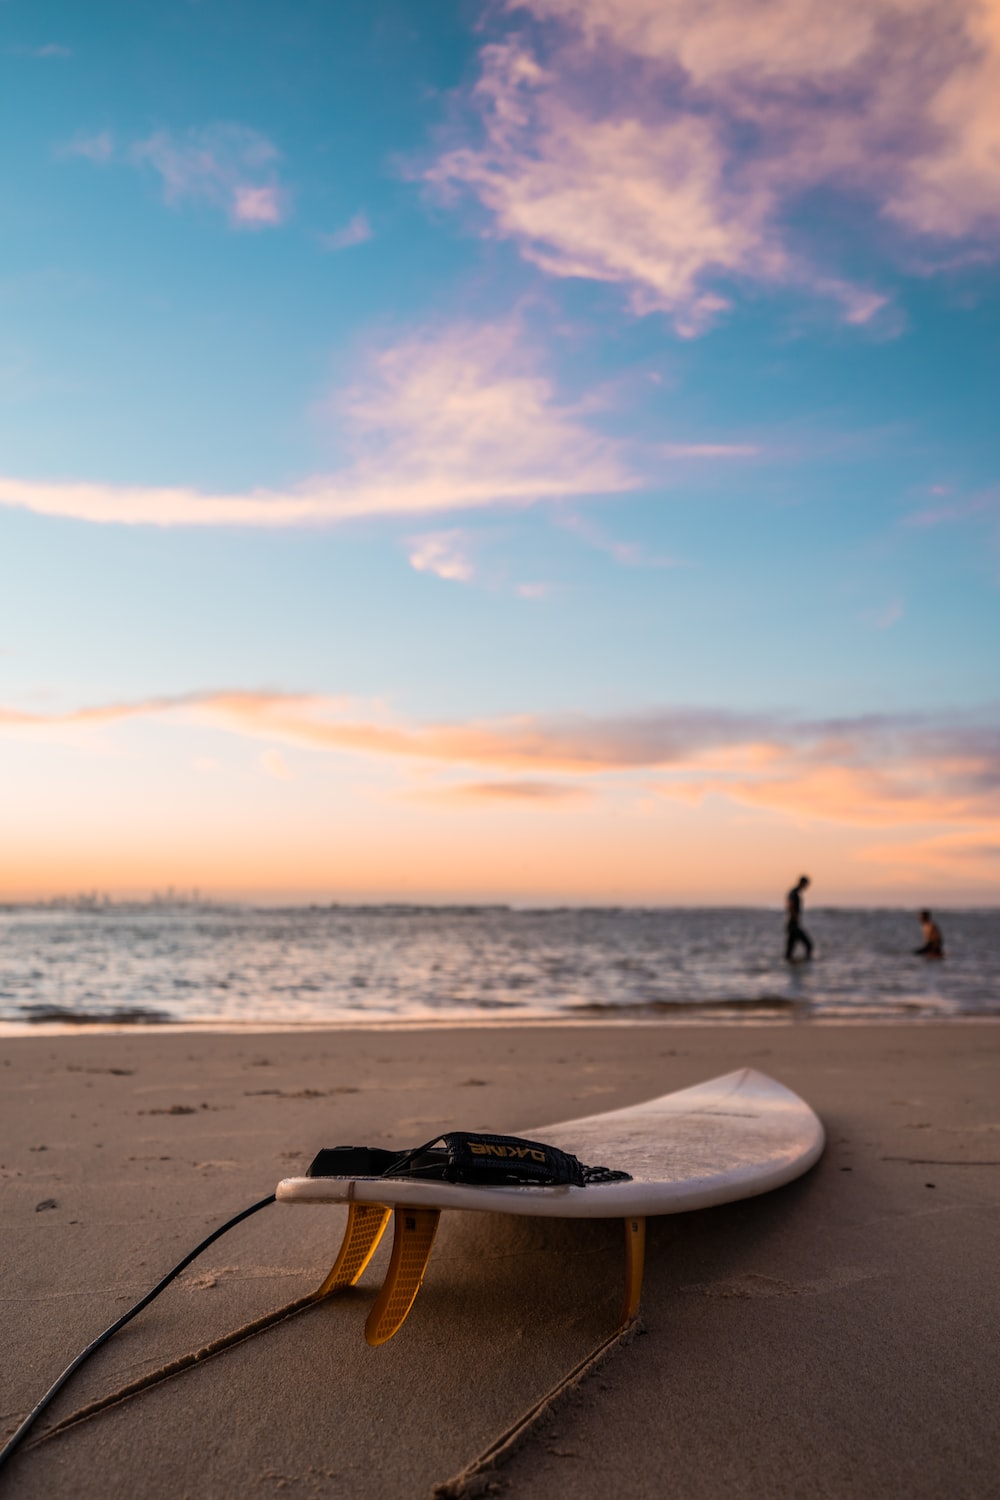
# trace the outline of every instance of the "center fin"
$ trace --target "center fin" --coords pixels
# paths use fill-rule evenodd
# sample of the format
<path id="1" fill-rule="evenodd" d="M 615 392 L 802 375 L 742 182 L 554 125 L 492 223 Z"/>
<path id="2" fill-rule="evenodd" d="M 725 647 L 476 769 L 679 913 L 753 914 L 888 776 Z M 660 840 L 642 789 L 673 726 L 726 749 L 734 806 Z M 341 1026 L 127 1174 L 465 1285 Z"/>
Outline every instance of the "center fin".
<path id="1" fill-rule="evenodd" d="M 369 1345 L 378 1346 L 392 1338 L 406 1319 L 422 1282 L 440 1218 L 440 1210 L 431 1208 L 413 1208 L 397 1206 L 394 1215 L 394 1237 L 390 1263 L 383 1286 L 366 1322 L 365 1337 Z"/>

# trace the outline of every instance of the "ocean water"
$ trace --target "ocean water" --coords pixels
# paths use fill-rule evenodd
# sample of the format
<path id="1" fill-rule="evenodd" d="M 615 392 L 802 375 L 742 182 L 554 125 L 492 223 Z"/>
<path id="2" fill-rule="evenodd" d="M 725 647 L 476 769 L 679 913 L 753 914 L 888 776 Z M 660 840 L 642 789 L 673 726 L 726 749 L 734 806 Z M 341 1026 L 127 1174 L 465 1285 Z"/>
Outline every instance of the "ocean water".
<path id="1" fill-rule="evenodd" d="M 805 920 L 817 948 L 813 962 L 789 966 L 784 961 L 782 913 L 760 909 L 515 909 L 488 907 L 315 907 L 286 909 L 160 904 L 75 910 L 23 907 L 0 909 L 0 1024 L 282 1024 L 549 1019 L 917 1018 L 1000 1015 L 1000 915 L 995 911 L 939 911 L 948 956 L 936 964 L 912 956 L 921 934 L 913 911 L 811 909 Z"/>

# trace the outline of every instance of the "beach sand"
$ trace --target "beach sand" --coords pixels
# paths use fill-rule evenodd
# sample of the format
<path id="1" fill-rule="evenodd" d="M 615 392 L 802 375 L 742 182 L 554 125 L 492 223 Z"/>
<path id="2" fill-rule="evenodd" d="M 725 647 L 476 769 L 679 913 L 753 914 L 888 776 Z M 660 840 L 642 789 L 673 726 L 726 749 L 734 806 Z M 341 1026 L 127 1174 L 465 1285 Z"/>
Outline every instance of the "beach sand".
<path id="1" fill-rule="evenodd" d="M 220 1034 L 169 1032 L 34 1036 L 0 1040 L 4 1348 L 0 1424 L 8 1434 L 74 1354 L 216 1225 L 303 1168 L 318 1147 L 346 1142 L 412 1146 L 451 1126 L 517 1131 L 638 1101 L 749 1064 L 795 1088 L 824 1118 L 829 1146 L 819 1166 L 791 1187 L 741 1204 L 651 1221 L 642 1328 L 538 1424 L 496 1478 L 525 1500 L 618 1495 L 701 1497 L 984 1497 L 1000 1494 L 996 1438 L 996 1302 L 1000 1181 L 1000 1026 L 963 1023 L 920 1025 L 649 1025 Z M 620 1225 L 445 1214 L 425 1285 L 402 1332 L 381 1350 L 366 1347 L 362 1328 L 387 1258 L 389 1238 L 358 1289 L 314 1307 L 58 1435 L 25 1444 L 0 1481 L 5 1496 L 18 1497 L 423 1497 L 455 1474 L 615 1328 L 623 1275 Z M 317 1287 L 334 1259 L 343 1209 L 273 1205 L 227 1235 L 79 1372 L 40 1423 L 41 1433 L 72 1412 Z"/>

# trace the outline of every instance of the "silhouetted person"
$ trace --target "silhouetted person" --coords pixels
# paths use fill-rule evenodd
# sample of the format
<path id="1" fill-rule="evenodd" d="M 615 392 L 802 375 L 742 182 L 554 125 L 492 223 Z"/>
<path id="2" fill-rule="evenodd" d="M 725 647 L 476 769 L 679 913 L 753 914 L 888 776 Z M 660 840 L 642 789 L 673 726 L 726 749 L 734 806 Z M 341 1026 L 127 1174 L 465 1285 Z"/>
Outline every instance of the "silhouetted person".
<path id="1" fill-rule="evenodd" d="M 811 959 L 813 950 L 812 941 L 801 925 L 802 903 L 802 893 L 810 884 L 809 877 L 804 874 L 786 896 L 786 941 L 785 956 L 787 961 L 791 962 L 795 961 L 795 949 L 801 943 L 805 948 L 805 959 Z"/>
<path id="2" fill-rule="evenodd" d="M 924 940 L 923 945 L 914 951 L 917 956 L 923 956 L 929 959 L 940 959 L 944 957 L 943 939 L 939 928 L 932 918 L 930 911 L 924 909 L 919 912 L 919 919 L 921 923 Z"/>

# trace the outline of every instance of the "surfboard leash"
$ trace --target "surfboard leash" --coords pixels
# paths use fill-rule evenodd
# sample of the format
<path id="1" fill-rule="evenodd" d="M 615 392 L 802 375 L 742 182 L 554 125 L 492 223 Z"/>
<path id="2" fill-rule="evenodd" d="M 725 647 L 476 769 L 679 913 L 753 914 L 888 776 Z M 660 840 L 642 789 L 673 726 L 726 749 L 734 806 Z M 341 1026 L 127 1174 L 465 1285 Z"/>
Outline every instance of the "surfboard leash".
<path id="1" fill-rule="evenodd" d="M 4 1465 L 21 1444 L 37 1420 L 48 1407 L 74 1373 L 116 1333 L 144 1309 L 171 1283 L 181 1274 L 194 1259 L 229 1230 L 260 1210 L 276 1201 L 273 1193 L 238 1213 L 208 1235 L 160 1280 L 151 1290 L 85 1347 L 63 1371 L 45 1394 L 25 1418 L 0 1450 L 0 1468 Z"/>
<path id="2" fill-rule="evenodd" d="M 407 1178 L 484 1186 L 575 1186 L 631 1180 L 629 1173 L 604 1167 L 585 1166 L 576 1157 L 551 1145 L 518 1137 L 466 1132 L 449 1132 L 404 1153 L 369 1147 L 337 1147 L 320 1150 L 306 1175 L 398 1179 Z M 315 1291 L 125 1387 L 70 1414 L 42 1437 L 51 1436 L 269 1327 L 335 1292 L 356 1284 L 375 1251 L 392 1212 L 384 1205 L 351 1204 L 342 1250 L 323 1284 Z M 405 1319 L 422 1279 L 441 1212 L 436 1209 L 413 1209 L 398 1217 L 387 1280 L 366 1324 L 367 1342 L 378 1345 L 390 1339 Z M 0 1450 L 0 1469 L 10 1459 L 49 1405 L 83 1363 L 170 1285 L 200 1254 L 231 1229 L 276 1200 L 274 1192 L 234 1215 L 200 1242 L 145 1295 L 86 1346 L 63 1371 Z M 633 1256 L 629 1263 L 629 1280 L 632 1284 Z M 641 1248 L 637 1263 L 641 1281 Z"/>

